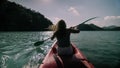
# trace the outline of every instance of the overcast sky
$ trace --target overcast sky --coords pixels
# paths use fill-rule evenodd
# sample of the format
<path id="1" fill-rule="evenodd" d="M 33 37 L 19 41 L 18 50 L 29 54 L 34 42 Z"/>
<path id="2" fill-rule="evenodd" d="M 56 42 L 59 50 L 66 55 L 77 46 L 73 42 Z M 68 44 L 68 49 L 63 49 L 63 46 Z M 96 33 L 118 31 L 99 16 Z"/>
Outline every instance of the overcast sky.
<path id="1" fill-rule="evenodd" d="M 97 16 L 100 18 L 97 18 L 89 22 L 87 22 L 87 24 L 92 23 L 96 24 L 97 25 L 102 27 L 103 26 L 116 25 L 120 26 L 120 0 L 8 0 L 14 2 L 15 2 L 22 5 L 26 7 L 37 11 L 38 12 L 39 12 L 49 19 L 55 24 L 61 19 L 65 20 L 68 26 L 73 26 L 79 24 L 89 18 Z"/>

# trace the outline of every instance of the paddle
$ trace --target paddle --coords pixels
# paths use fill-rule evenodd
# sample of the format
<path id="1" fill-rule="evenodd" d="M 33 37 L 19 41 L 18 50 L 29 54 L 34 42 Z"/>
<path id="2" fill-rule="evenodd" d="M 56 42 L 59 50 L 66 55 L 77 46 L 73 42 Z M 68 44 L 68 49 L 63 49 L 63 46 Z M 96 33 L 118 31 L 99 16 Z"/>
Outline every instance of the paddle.
<path id="1" fill-rule="evenodd" d="M 38 46 L 42 44 L 46 41 L 52 37 L 50 37 L 44 40 L 40 41 L 34 43 L 34 46 Z"/>
<path id="2" fill-rule="evenodd" d="M 34 46 L 38 46 L 42 44 L 46 41 L 52 37 L 50 37 L 44 40 L 40 41 L 34 43 Z M 73 27 L 76 27 L 82 24 L 84 24 L 89 21 L 98 17 L 93 17 L 89 19 Z"/>
<path id="3" fill-rule="evenodd" d="M 97 18 L 99 17 L 94 17 L 90 18 L 87 20 L 73 27 L 76 27 L 82 24 L 84 24 L 89 21 L 93 19 Z"/>

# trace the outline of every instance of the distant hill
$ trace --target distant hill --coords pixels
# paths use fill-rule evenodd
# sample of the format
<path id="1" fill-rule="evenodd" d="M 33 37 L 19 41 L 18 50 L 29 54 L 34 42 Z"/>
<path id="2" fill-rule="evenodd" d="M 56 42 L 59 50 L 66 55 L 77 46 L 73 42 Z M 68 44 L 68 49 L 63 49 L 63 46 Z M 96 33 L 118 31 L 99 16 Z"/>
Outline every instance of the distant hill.
<path id="1" fill-rule="evenodd" d="M 110 29 L 116 31 L 120 31 L 120 27 L 115 27 L 117 28 Z"/>
<path id="2" fill-rule="evenodd" d="M 100 31 L 104 29 L 102 28 L 100 28 L 100 27 L 93 24 L 80 24 L 77 28 L 83 31 Z"/>
<path id="3" fill-rule="evenodd" d="M 1 0 L 0 3 L 0 31 L 37 31 L 44 30 L 44 28 L 47 28 L 50 24 L 51 26 L 52 22 L 46 18 L 45 19 L 44 15 L 40 14 L 40 13 L 30 9 L 28 9 L 20 5 L 15 3 L 16 2 L 12 2 L 5 0 Z"/>
<path id="4" fill-rule="evenodd" d="M 110 25 L 112 26 L 103 27 L 104 30 L 115 31 L 120 31 L 120 26 Z"/>
<path id="5" fill-rule="evenodd" d="M 113 25 L 111 26 L 104 27 L 100 27 L 94 24 L 80 24 L 80 26 L 79 24 L 77 28 L 81 30 L 82 31 L 120 31 L 120 27 L 118 26 Z"/>

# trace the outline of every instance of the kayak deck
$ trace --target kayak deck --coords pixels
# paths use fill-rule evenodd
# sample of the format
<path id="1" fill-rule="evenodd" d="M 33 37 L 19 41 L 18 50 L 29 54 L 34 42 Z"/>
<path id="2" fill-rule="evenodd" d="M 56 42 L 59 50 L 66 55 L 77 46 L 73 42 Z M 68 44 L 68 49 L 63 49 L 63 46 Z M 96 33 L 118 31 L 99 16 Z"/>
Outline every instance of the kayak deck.
<path id="1" fill-rule="evenodd" d="M 88 61 L 87 59 L 77 47 L 72 43 L 72 46 L 74 53 L 73 55 L 69 57 L 65 56 L 58 56 L 57 53 L 57 42 L 55 42 L 52 46 L 52 47 L 49 51 L 48 53 L 45 57 L 42 63 L 39 67 L 40 68 L 94 68 L 93 64 Z"/>

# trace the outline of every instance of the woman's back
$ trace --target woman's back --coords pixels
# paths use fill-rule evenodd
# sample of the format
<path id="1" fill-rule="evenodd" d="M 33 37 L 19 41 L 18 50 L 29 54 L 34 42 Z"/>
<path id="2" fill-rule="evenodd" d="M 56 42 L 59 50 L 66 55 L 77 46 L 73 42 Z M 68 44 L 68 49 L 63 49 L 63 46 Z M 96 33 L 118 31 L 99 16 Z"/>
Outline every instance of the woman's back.
<path id="1" fill-rule="evenodd" d="M 57 31 L 56 33 L 56 37 L 58 42 L 58 46 L 61 47 L 66 47 L 70 46 L 70 29 L 67 29 L 63 31 Z"/>

